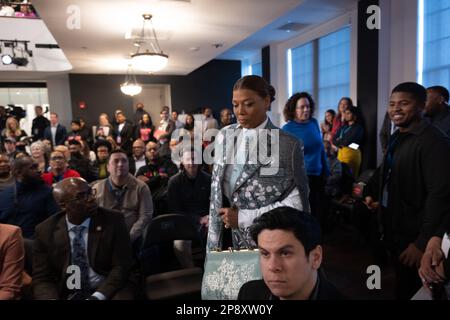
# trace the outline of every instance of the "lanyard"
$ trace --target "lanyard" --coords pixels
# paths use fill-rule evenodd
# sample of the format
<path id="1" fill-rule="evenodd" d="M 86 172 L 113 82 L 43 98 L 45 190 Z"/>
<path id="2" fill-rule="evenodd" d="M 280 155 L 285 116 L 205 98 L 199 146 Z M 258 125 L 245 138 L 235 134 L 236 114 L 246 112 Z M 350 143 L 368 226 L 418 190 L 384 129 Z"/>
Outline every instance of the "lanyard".
<path id="1" fill-rule="evenodd" d="M 351 129 L 351 126 L 346 126 L 348 127 L 343 127 L 340 132 L 339 138 L 342 139 L 345 134 Z"/>

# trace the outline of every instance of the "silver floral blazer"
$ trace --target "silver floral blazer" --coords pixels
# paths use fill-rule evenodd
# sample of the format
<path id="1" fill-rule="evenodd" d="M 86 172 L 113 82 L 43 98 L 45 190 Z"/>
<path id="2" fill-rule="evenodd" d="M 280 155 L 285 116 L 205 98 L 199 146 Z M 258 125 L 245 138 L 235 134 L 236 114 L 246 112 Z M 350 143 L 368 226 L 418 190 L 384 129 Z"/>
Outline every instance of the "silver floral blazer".
<path id="1" fill-rule="evenodd" d="M 246 163 L 242 172 L 238 178 L 232 192 L 231 204 L 242 210 L 249 210 L 261 208 L 286 198 L 295 187 L 298 189 L 303 210 L 310 213 L 308 197 L 309 193 L 308 181 L 304 163 L 304 149 L 302 141 L 273 125 L 269 118 L 265 128 L 269 135 L 277 135 L 279 140 L 278 149 L 278 169 L 276 173 L 267 175 L 263 170 L 271 166 L 272 162 L 263 164 L 259 160 L 255 163 Z M 226 157 L 229 152 L 224 152 L 222 156 L 216 154 L 212 176 L 207 247 L 208 251 L 221 248 L 222 244 L 223 221 L 219 215 L 219 209 L 223 207 L 223 189 L 222 185 L 226 166 Z M 233 244 L 235 248 L 247 247 L 247 244 L 255 245 L 250 236 L 250 228 L 232 229 Z M 223 150 L 227 150 L 227 147 L 224 130 L 237 130 L 237 123 L 221 130 L 215 140 L 215 153 L 218 145 Z M 269 155 L 272 148 L 269 136 L 266 145 Z"/>

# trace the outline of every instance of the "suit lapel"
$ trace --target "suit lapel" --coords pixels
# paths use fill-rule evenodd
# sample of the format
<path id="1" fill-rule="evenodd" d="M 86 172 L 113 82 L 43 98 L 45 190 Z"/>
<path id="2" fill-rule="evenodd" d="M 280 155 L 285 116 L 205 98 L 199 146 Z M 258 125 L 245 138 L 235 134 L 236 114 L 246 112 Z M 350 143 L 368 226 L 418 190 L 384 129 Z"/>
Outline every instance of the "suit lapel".
<path id="1" fill-rule="evenodd" d="M 54 237 L 55 241 L 54 242 L 56 246 L 57 257 L 60 257 L 63 267 L 62 271 L 63 275 L 63 279 L 65 278 L 66 274 L 67 267 L 69 266 L 71 258 L 70 241 L 66 221 L 66 216 L 67 215 L 63 214 L 57 223 L 55 228 Z"/>
<path id="2" fill-rule="evenodd" d="M 94 270 L 96 254 L 97 250 L 100 240 L 101 235 L 103 231 L 103 226 L 101 220 L 98 216 L 98 212 L 92 216 L 89 229 L 88 246 L 88 253 L 90 265 Z"/>
<path id="3" fill-rule="evenodd" d="M 241 174 L 237 180 L 232 192 L 235 192 L 239 188 L 259 170 L 261 166 L 266 164 L 265 161 L 261 162 L 258 155 L 269 155 L 271 150 L 271 144 L 269 143 L 271 138 L 270 134 L 270 130 L 277 129 L 272 123 L 268 117 L 267 123 L 264 129 L 269 130 L 267 137 L 267 143 L 264 145 L 260 145 L 258 143 L 250 150 L 249 155 L 256 156 L 256 164 L 252 164 L 246 163 Z M 259 142 L 259 136 L 256 141 Z"/>

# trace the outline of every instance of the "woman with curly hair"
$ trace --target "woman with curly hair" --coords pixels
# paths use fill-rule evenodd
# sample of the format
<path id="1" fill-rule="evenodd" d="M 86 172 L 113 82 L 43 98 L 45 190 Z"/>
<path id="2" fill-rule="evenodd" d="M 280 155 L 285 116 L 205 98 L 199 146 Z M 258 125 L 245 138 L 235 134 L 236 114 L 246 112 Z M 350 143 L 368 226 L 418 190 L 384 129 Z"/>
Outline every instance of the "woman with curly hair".
<path id="1" fill-rule="evenodd" d="M 315 109 L 315 102 L 309 93 L 305 92 L 296 93 L 288 99 L 284 108 L 284 115 L 287 123 L 282 129 L 290 133 L 298 139 L 302 141 L 304 145 L 304 155 L 306 171 L 308 178 L 310 191 L 309 198 L 312 213 L 320 218 L 322 213 L 321 204 L 323 201 L 323 197 L 326 178 L 329 174 L 329 170 L 327 162 L 322 138 L 318 122 L 313 116 Z"/>

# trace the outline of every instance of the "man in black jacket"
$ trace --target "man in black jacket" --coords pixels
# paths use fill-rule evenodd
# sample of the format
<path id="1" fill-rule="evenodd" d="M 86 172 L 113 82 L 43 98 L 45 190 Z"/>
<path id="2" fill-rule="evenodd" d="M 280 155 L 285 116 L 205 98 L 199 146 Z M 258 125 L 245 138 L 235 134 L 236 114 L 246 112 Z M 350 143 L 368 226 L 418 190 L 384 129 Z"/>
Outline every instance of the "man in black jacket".
<path id="1" fill-rule="evenodd" d="M 36 106 L 35 109 L 36 118 L 33 119 L 32 124 L 32 129 L 33 141 L 35 141 L 40 140 L 44 138 L 44 132 L 46 127 L 50 126 L 50 122 L 43 114 L 43 110 L 41 106 Z"/>
<path id="2" fill-rule="evenodd" d="M 180 172 L 171 177 L 168 183 L 168 205 L 169 213 L 173 213 L 184 214 L 191 218 L 192 223 L 199 231 L 203 231 L 202 235 L 206 241 L 207 229 L 209 218 L 209 212 L 211 185 L 211 175 L 201 170 L 201 166 L 202 154 L 194 149 L 187 149 L 183 151 L 181 161 Z M 175 254 L 183 267 L 193 267 L 194 265 L 192 258 L 191 245 L 191 240 L 174 240 L 174 246 Z"/>
<path id="3" fill-rule="evenodd" d="M 423 253 L 430 238 L 436 235 L 441 236 L 440 231 L 444 220 L 450 213 L 450 170 L 448 166 L 450 158 L 450 140 L 439 130 L 423 120 L 421 114 L 424 109 L 427 96 L 425 88 L 417 83 L 408 82 L 399 85 L 393 89 L 388 110 L 390 118 L 398 129 L 390 138 L 383 164 L 376 172 L 369 183 L 366 195 L 366 204 L 373 209 L 380 205 L 380 220 L 385 242 L 392 254 L 396 271 L 396 295 L 398 299 L 410 299 L 421 286 L 421 282 L 417 272 Z"/>
<path id="4" fill-rule="evenodd" d="M 256 280 L 248 282 L 242 286 L 237 300 L 341 300 L 343 297 L 334 286 L 325 277 L 320 269 L 323 255 L 320 225 L 311 214 L 302 212 L 290 207 L 278 207 L 255 219 L 251 231 L 252 238 L 258 245 L 260 253 L 260 264 L 263 280 Z"/>
<path id="5" fill-rule="evenodd" d="M 117 212 L 98 207 L 95 200 L 95 194 L 86 181 L 80 178 L 68 178 L 54 185 L 53 194 L 63 211 L 46 220 L 37 226 L 35 241 L 33 247 L 33 292 L 35 299 L 87 299 L 91 300 L 122 299 L 133 299 L 133 293 L 129 281 L 132 264 L 131 247 L 130 240 L 122 214 Z M 74 281 L 74 277 L 78 277 L 78 281 Z"/>
<path id="6" fill-rule="evenodd" d="M 133 133 L 134 132 L 133 125 L 129 121 L 128 122 L 124 113 L 120 111 L 120 112 L 116 113 L 117 125 L 114 127 L 113 136 L 117 144 L 121 149 L 125 150 L 129 157 L 132 153 Z"/>

